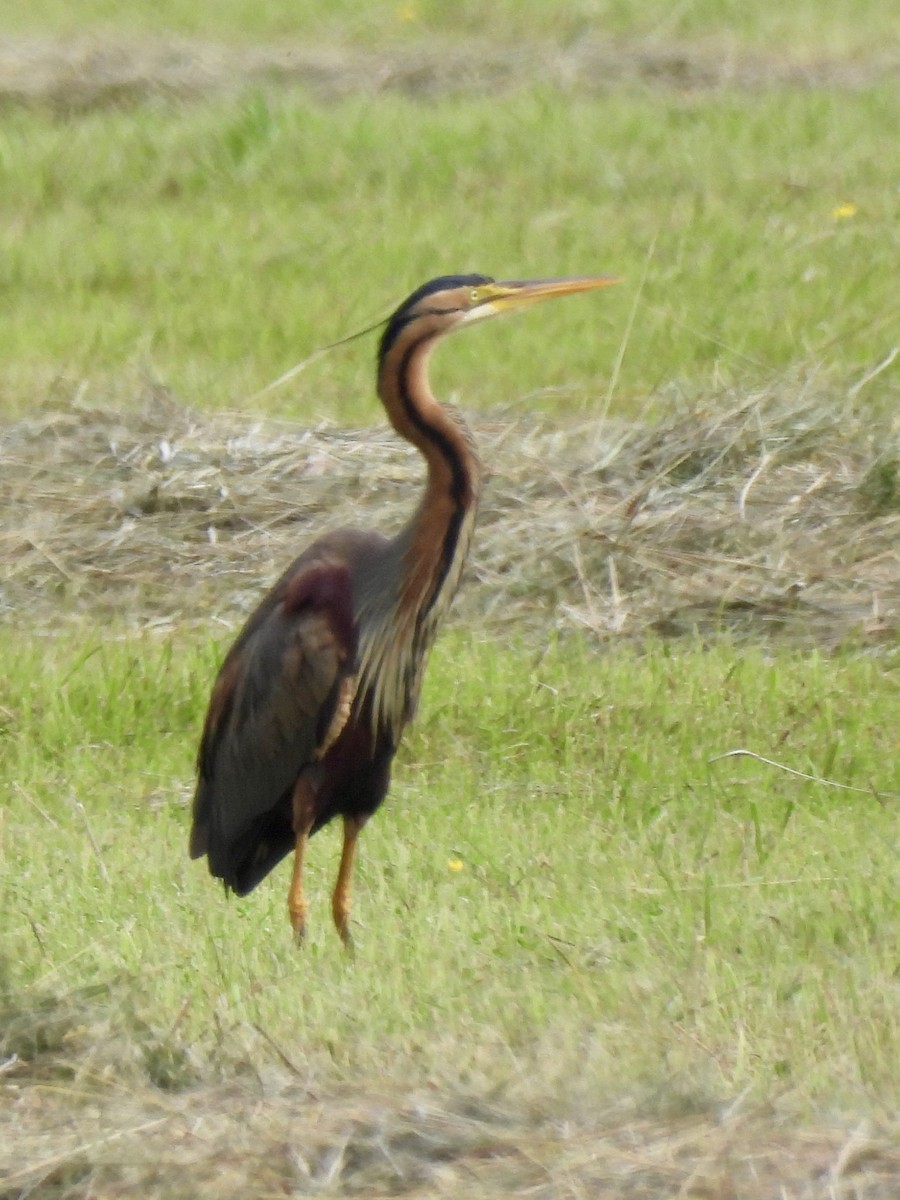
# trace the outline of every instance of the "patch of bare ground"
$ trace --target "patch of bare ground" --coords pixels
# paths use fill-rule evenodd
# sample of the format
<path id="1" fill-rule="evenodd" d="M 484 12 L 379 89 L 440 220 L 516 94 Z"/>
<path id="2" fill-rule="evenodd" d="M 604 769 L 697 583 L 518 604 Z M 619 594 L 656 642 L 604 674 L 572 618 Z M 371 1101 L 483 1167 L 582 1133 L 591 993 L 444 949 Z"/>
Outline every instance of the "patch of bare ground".
<path id="1" fill-rule="evenodd" d="M 489 476 L 467 580 L 455 607 L 456 618 L 473 626 L 536 633 L 580 629 L 609 640 L 693 634 L 782 639 L 801 646 L 894 643 L 900 630 L 900 436 L 807 385 L 784 382 L 749 396 L 721 396 L 650 426 L 609 420 L 555 428 L 529 419 L 475 422 Z M 0 428 L 0 620 L 51 626 L 70 616 L 128 623 L 237 623 L 292 558 L 318 533 L 350 523 L 394 531 L 407 516 L 423 475 L 420 458 L 383 426 L 354 431 L 187 411 L 147 384 L 140 409 L 115 412 L 76 406 L 46 411 Z"/>
<path id="2" fill-rule="evenodd" d="M 573 91 L 600 92 L 629 83 L 680 91 L 713 91 L 725 88 L 816 87 L 855 89 L 900 76 L 900 59 L 894 46 L 869 55 L 820 58 L 751 50 L 726 44 L 717 38 L 687 42 L 587 37 L 565 48 L 535 42 L 502 46 L 484 41 L 440 42 L 433 39 L 412 48 L 369 50 L 347 47 L 311 46 L 306 42 L 285 40 L 275 45 L 240 46 L 187 38 L 132 38 L 92 35 L 66 39 L 46 37 L 5 37 L 0 44 L 0 104 L 41 104 L 64 112 L 137 102 L 150 97 L 169 96 L 182 99 L 232 93 L 258 86 L 301 86 L 324 102 L 350 95 L 394 91 L 425 98 L 472 91 L 497 93 L 542 84 Z"/>

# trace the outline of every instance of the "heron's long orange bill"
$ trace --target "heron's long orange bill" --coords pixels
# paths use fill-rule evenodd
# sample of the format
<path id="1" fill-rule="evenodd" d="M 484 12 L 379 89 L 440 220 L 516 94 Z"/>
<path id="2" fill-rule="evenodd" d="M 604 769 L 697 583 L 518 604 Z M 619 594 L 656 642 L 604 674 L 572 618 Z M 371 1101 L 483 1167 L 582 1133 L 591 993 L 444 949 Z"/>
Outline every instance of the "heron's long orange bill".
<path id="1" fill-rule="evenodd" d="M 483 286 L 484 303 L 498 312 L 526 307 L 549 298 L 604 288 L 620 282 L 620 278 L 613 276 L 588 276 L 491 283 Z"/>

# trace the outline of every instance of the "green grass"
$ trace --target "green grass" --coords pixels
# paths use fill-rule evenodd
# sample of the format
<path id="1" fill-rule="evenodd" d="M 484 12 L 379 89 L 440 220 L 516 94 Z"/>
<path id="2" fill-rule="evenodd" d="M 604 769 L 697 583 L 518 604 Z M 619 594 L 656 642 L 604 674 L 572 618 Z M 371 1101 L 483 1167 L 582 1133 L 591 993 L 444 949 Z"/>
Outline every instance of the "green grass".
<path id="1" fill-rule="evenodd" d="M 272 1051 L 252 1030 L 262 1028 L 301 1069 L 322 1067 L 349 1079 L 378 1072 L 491 1085 L 524 1071 L 545 1082 L 626 1088 L 680 1085 L 692 1095 L 787 1094 L 798 1104 L 875 1111 L 897 1103 L 899 921 L 896 845 L 897 743 L 900 709 L 896 656 L 883 661 L 682 649 L 598 655 L 577 639 L 536 654 L 451 632 L 436 650 L 419 723 L 400 756 L 392 795 L 364 833 L 356 897 L 357 959 L 348 962 L 330 925 L 328 897 L 339 844 L 331 829 L 314 839 L 310 862 L 311 937 L 302 953 L 292 948 L 285 908 L 286 866 L 244 901 L 229 900 L 186 852 L 192 755 L 216 651 L 191 637 L 115 641 L 98 632 L 78 646 L 4 638 L 0 785 L 8 795 L 0 886 L 3 949 L 16 995 L 65 994 L 118 979 L 129 1010 L 179 1062 L 190 1046 L 192 1070 L 252 1052 L 257 1063 Z M 708 762 L 712 756 L 744 746 L 862 791 L 832 789 L 746 761 Z"/>
<path id="2" fill-rule="evenodd" d="M 286 37 L 372 46 L 439 36 L 453 40 L 483 35 L 493 40 L 532 39 L 566 45 L 585 37 L 619 35 L 661 39 L 719 38 L 729 44 L 757 46 L 782 52 L 788 44 L 798 53 L 850 55 L 865 49 L 883 50 L 886 41 L 897 41 L 884 5 L 878 0 L 861 0 L 851 8 L 828 0 L 799 0 L 790 6 L 773 3 L 742 4 L 735 0 L 696 0 L 675 6 L 665 0 L 648 0 L 640 5 L 618 0 L 497 0 L 489 6 L 473 0 L 376 0 L 362 7 L 351 0 L 336 0 L 325 7 L 314 0 L 266 0 L 220 0 L 215 4 L 178 0 L 136 1 L 125 6 L 106 0 L 6 0 L 3 23 L 8 32 L 48 32 L 70 36 L 96 30 L 141 35 L 179 34 L 241 40 L 249 35 L 262 38 Z"/>
<path id="3" fill-rule="evenodd" d="M 900 252 L 894 182 L 900 173 L 900 144 L 892 135 L 896 94 L 888 85 L 857 93 L 781 91 L 692 97 L 621 93 L 589 99 L 540 90 L 491 102 L 482 97 L 449 99 L 433 107 L 397 96 L 318 107 L 300 93 L 259 94 L 182 107 L 159 104 L 57 120 L 30 110 L 8 113 L 0 133 L 0 286 L 2 321 L 0 407 L 21 413 L 56 388 L 70 393 L 85 380 L 88 400 L 110 394 L 127 370 L 146 369 L 187 402 L 204 407 L 238 405 L 313 349 L 380 316 L 421 280 L 446 271 L 479 270 L 505 277 L 604 271 L 623 275 L 625 284 L 604 296 L 566 302 L 461 341 L 437 360 L 437 387 L 458 390 L 468 406 L 487 409 L 507 400 L 561 413 L 603 406 L 620 346 L 625 354 L 613 393 L 613 410 L 625 414 L 669 403 L 673 387 L 692 397 L 726 383 L 750 386 L 800 364 L 845 387 L 882 359 L 900 334 L 894 265 Z M 270 409 L 346 422 L 373 419 L 370 340 L 339 352 L 263 403 Z M 866 392 L 873 405 L 896 406 L 896 383 L 888 372 Z M 847 201 L 856 206 L 853 216 L 834 215 Z"/>

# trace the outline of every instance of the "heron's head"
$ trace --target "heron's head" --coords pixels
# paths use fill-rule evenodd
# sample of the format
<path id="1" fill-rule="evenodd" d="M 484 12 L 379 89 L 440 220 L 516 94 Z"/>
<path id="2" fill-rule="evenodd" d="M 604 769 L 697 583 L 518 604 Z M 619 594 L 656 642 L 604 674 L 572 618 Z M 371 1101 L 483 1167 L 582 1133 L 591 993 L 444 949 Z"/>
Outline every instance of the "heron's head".
<path id="1" fill-rule="evenodd" d="M 498 282 L 484 275 L 471 274 L 438 277 L 421 286 L 404 301 L 388 320 L 379 345 L 378 359 L 381 364 L 402 333 L 407 344 L 415 344 L 422 337 L 433 341 L 461 325 L 529 306 L 549 298 L 597 289 L 619 282 L 615 276 L 578 277 Z"/>

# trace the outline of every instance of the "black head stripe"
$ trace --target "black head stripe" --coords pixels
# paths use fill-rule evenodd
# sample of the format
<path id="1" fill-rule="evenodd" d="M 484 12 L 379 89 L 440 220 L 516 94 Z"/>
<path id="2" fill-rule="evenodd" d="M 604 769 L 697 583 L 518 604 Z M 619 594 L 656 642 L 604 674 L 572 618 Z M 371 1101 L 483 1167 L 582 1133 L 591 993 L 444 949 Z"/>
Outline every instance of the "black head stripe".
<path id="1" fill-rule="evenodd" d="M 479 274 L 453 275 L 438 277 L 424 284 L 414 291 L 397 309 L 388 320 L 378 348 L 378 361 L 381 363 L 404 327 L 419 314 L 416 310 L 421 301 L 434 294 L 466 287 L 472 288 L 493 282 L 492 278 Z"/>

